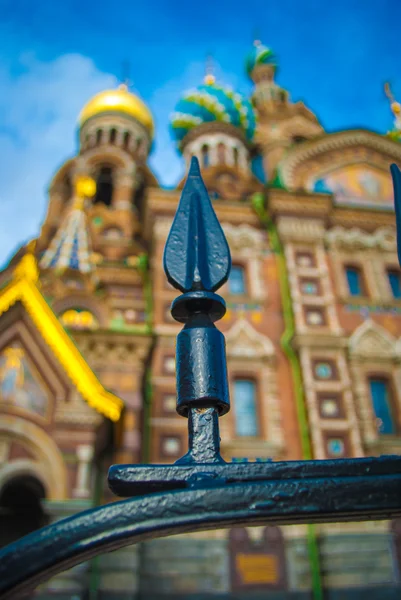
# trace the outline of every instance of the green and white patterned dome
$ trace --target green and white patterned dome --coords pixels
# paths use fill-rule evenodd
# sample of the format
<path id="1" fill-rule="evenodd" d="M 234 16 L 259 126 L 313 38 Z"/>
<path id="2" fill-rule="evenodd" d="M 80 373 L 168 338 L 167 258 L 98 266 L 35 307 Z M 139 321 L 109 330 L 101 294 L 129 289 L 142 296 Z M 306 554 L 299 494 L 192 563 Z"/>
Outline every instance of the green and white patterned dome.
<path id="1" fill-rule="evenodd" d="M 250 101 L 227 86 L 220 85 L 216 83 L 213 76 L 209 75 L 205 79 L 204 84 L 186 92 L 176 105 L 175 111 L 171 116 L 171 128 L 173 136 L 180 148 L 185 137 L 194 128 L 205 123 L 218 122 L 229 124 L 240 129 L 247 140 L 252 141 L 256 125 L 256 120 L 254 110 Z"/>

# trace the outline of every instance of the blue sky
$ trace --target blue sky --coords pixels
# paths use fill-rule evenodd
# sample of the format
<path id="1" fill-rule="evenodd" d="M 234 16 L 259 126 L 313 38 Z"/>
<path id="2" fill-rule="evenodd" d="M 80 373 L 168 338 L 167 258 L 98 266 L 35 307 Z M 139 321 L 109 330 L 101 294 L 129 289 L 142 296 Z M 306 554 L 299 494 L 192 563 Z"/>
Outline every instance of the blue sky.
<path id="1" fill-rule="evenodd" d="M 227 0 L 194 2 L 171 0 L 105 2 L 101 0 L 66 0 L 62 2 L 23 0 L 1 0 L 0 40 L 0 263 L 23 241 L 37 235 L 46 210 L 46 188 L 55 170 L 76 149 L 76 117 L 84 103 L 96 92 L 114 85 L 122 72 L 122 63 L 129 60 L 133 88 L 150 106 L 156 121 L 156 140 L 150 163 L 162 185 L 173 186 L 182 175 L 182 164 L 169 135 L 168 119 L 181 92 L 199 83 L 203 76 L 206 55 L 213 54 L 217 78 L 248 95 L 251 85 L 244 73 L 244 60 L 256 35 L 276 52 L 279 58 L 278 82 L 289 91 L 293 100 L 302 100 L 317 114 L 327 131 L 362 126 L 384 133 L 392 126 L 392 119 L 383 90 L 383 81 L 390 80 L 396 97 L 401 98 L 400 44 L 401 0 L 338 0 L 334 2 L 319 0 Z"/>

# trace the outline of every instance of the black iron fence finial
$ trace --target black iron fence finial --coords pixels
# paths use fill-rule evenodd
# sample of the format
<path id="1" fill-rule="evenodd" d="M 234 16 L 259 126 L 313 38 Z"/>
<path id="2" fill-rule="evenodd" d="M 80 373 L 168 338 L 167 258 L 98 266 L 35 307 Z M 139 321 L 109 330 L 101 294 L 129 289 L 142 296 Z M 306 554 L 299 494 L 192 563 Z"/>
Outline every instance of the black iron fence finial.
<path id="1" fill-rule="evenodd" d="M 169 282 L 184 293 L 173 301 L 171 312 L 174 318 L 186 325 L 177 337 L 176 358 L 177 382 L 177 413 L 189 418 L 189 452 L 178 463 L 199 462 L 222 462 L 219 451 L 218 417 L 229 411 L 229 398 L 226 367 L 225 342 L 224 337 L 214 324 L 226 311 L 224 299 L 214 293 L 227 279 L 231 265 L 230 251 L 223 231 L 218 221 L 200 173 L 198 159 L 192 158 L 188 175 L 166 245 L 164 255 L 164 267 Z"/>

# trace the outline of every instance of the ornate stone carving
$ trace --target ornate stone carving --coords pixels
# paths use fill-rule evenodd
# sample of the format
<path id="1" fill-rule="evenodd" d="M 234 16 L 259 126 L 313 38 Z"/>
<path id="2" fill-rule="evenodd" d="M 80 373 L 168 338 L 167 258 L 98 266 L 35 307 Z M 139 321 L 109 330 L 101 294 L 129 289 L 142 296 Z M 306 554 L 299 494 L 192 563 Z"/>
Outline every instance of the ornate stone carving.
<path id="1" fill-rule="evenodd" d="M 264 236 L 263 232 L 246 224 L 236 226 L 229 223 L 221 223 L 222 227 L 227 239 L 229 245 L 232 252 L 237 252 L 243 254 L 254 254 L 255 252 L 259 253 L 262 249 L 264 245 Z"/>
<path id="2" fill-rule="evenodd" d="M 98 427 L 104 418 L 87 404 L 75 389 L 71 394 L 67 401 L 60 401 L 57 403 L 54 417 L 55 423 L 62 423 L 79 424 Z"/>
<path id="3" fill-rule="evenodd" d="M 226 333 L 227 351 L 227 355 L 231 358 L 254 359 L 265 359 L 274 357 L 274 348 L 273 344 L 269 338 L 256 331 L 249 322 L 242 318 L 237 320 L 230 330 Z"/>
<path id="4" fill-rule="evenodd" d="M 377 248 L 382 250 L 396 252 L 396 233 L 395 228 L 383 227 L 378 228 L 374 233 L 367 233 L 358 228 L 348 229 L 338 226 L 326 232 L 325 239 L 329 246 L 338 248 L 355 249 Z"/>
<path id="5" fill-rule="evenodd" d="M 323 222 L 319 220 L 304 219 L 288 217 L 280 217 L 277 222 L 278 229 L 281 239 L 284 241 L 310 242 L 311 241 L 316 242 L 324 237 L 325 228 Z"/>
<path id="6" fill-rule="evenodd" d="M 370 319 L 368 319 L 354 331 L 349 340 L 349 351 L 352 358 L 369 359 L 374 359 L 379 360 L 388 359 L 393 360 L 398 356 L 397 347 L 395 338 L 382 327 Z"/>

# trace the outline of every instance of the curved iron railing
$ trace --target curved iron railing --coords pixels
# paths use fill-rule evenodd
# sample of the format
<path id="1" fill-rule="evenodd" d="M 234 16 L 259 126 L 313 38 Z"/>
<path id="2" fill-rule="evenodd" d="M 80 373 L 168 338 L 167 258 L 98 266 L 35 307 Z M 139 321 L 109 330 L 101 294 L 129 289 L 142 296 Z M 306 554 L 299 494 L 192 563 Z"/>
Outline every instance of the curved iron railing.
<path id="1" fill-rule="evenodd" d="M 143 540 L 185 532 L 242 525 L 281 524 L 394 518 L 401 515 L 401 456 L 357 459 L 254 463 L 225 463 L 219 453 L 218 418 L 229 410 L 224 337 L 213 324 L 225 314 L 224 300 L 214 292 L 227 279 L 230 268 L 230 256 L 228 246 L 205 189 L 196 159 L 192 159 L 188 177 L 166 246 L 164 263 L 168 281 L 183 292 L 172 304 L 172 315 L 185 326 L 177 338 L 177 411 L 188 418 L 190 451 L 173 465 L 120 465 L 111 467 L 108 478 L 111 489 L 118 495 L 132 498 L 93 509 L 63 520 L 30 534 L 0 551 L 0 598 L 13 600 L 29 592 L 37 585 L 59 572 L 100 554 Z M 398 234 L 401 230 L 401 172 L 392 164 Z"/>

